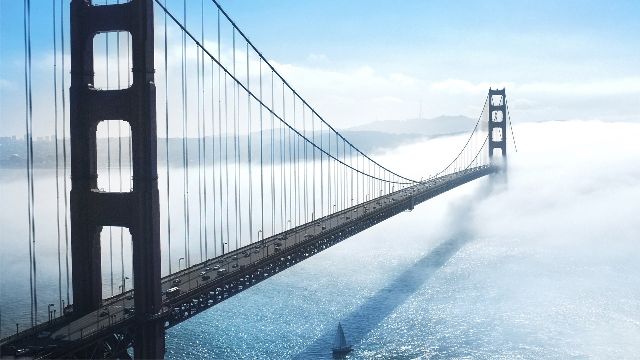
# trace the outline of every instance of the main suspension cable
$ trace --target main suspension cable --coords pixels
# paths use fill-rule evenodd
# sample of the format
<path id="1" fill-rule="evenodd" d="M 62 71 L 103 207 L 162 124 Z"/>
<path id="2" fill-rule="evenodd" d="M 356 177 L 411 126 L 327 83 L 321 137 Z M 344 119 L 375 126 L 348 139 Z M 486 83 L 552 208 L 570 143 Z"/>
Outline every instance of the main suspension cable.
<path id="1" fill-rule="evenodd" d="M 300 99 L 329 129 L 344 141 L 353 145 L 322 118 L 291 86 L 277 71 L 257 49 L 253 44 L 235 24 L 215 0 L 212 0 L 218 8 L 219 12 L 223 14 L 233 26 L 234 36 L 236 32 L 243 37 L 248 44 L 281 80 L 284 86 L 290 89 L 294 95 Z M 181 23 L 159 0 L 155 0 L 159 7 L 180 27 L 183 32 L 183 38 L 185 34 L 190 37 L 195 44 L 199 47 L 210 57 L 233 79 L 235 83 L 263 106 L 268 107 L 258 99 L 258 97 L 243 84 L 224 66 L 204 47 L 202 43 L 195 38 L 186 28 L 186 23 Z M 355 149 L 374 164 L 380 167 L 406 181 L 406 184 L 416 183 L 417 181 L 404 177 L 386 168 L 369 157 L 354 146 Z M 300 136 L 302 136 L 297 130 L 292 128 L 293 131 Z M 345 164 L 332 157 L 335 160 L 345 165 Z M 274 114 L 278 118 L 283 121 L 278 115 Z M 288 124 L 284 124 L 288 127 L 292 127 Z M 273 112 L 273 109 L 268 110 Z"/>

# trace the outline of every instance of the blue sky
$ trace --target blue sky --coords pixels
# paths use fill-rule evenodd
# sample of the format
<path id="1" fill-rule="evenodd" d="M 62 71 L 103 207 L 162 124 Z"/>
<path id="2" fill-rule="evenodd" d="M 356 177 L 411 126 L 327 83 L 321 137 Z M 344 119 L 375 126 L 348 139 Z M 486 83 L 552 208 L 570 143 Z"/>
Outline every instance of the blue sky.
<path id="1" fill-rule="evenodd" d="M 410 0 L 395 2 L 373 0 L 327 1 L 222 1 L 222 6 L 269 60 L 274 62 L 292 84 L 332 123 L 343 128 L 375 120 L 404 119 L 417 116 L 420 103 L 424 117 L 444 114 L 478 116 L 488 86 L 506 86 L 515 121 L 586 119 L 640 121 L 640 2 L 632 0 L 604 1 L 584 0 L 548 1 L 426 1 Z M 3 118 L 19 116 L 22 90 L 22 1 L 0 0 L 0 87 Z M 37 66 L 35 78 L 51 79 L 52 75 L 47 75 L 47 54 L 51 55 L 51 1 L 33 0 L 34 62 L 42 65 L 42 73 Z M 188 0 L 189 9 L 197 12 L 201 1 Z M 3 133 L 20 133 L 21 127 L 4 127 Z M 182 1 L 170 0 L 170 7 L 180 9 Z M 213 30 L 215 20 L 207 24 Z M 205 0 L 205 9 L 212 5 Z"/>
<path id="2" fill-rule="evenodd" d="M 544 1 L 399 1 L 392 5 L 387 1 L 303 1 L 251 2 L 247 1 L 225 2 L 225 6 L 240 25 L 270 56 L 298 63 L 308 59 L 309 54 L 323 54 L 337 66 L 355 66 L 365 63 L 420 75 L 441 74 L 444 70 L 454 74 L 464 74 L 465 78 L 485 80 L 487 71 L 496 73 L 496 81 L 506 81 L 514 76 L 539 80 L 543 76 L 558 79 L 584 79 L 584 68 L 593 66 L 592 78 L 636 74 L 640 53 L 638 44 L 640 7 L 639 1 Z M 605 64 L 606 69 L 596 68 Z"/>

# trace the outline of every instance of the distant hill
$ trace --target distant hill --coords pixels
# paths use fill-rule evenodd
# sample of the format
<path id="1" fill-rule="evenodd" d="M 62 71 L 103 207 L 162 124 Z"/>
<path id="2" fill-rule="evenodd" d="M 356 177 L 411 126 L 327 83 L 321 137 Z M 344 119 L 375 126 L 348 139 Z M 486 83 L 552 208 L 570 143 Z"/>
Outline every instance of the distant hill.
<path id="1" fill-rule="evenodd" d="M 421 118 L 402 120 L 388 120 L 376 121 L 347 129 L 350 131 L 364 131 L 381 132 L 391 134 L 404 134 L 421 135 L 430 137 L 442 135 L 469 131 L 475 124 L 477 120 L 464 116 L 461 115 L 457 116 L 441 116 L 427 119 Z"/>
<path id="2" fill-rule="evenodd" d="M 418 119 L 378 121 L 339 131 L 347 140 L 367 154 L 373 154 L 407 144 L 433 137 L 469 131 L 475 124 L 476 120 L 463 116 L 441 116 L 433 119 Z M 26 144 L 24 138 L 16 138 L 0 137 L 0 168 L 20 168 L 26 165 Z M 52 137 L 34 139 L 34 168 L 53 168 L 55 164 L 55 144 Z M 182 139 L 169 138 L 169 165 L 174 166 L 183 166 Z M 208 151 L 219 151 L 219 145 L 226 143 L 229 148 L 227 154 L 233 162 L 233 137 L 207 136 L 205 140 Z M 272 140 L 269 131 L 263 132 L 263 154 L 270 154 L 272 141 L 274 145 L 274 160 L 280 163 L 280 133 L 279 129 Z M 186 141 L 189 164 L 198 164 L 198 139 L 190 138 Z M 331 152 L 335 151 L 335 136 L 325 131 L 315 133 L 315 141 L 326 146 L 332 143 Z M 107 165 L 107 139 L 99 138 L 97 142 L 99 151 L 97 161 L 99 167 Z M 249 144 L 246 134 L 237 138 L 241 161 L 247 161 Z M 256 132 L 252 134 L 251 152 L 253 160 L 260 157 L 260 133 Z M 166 139 L 158 138 L 158 161 L 160 165 L 166 164 Z M 298 149 L 303 153 L 306 145 L 308 154 L 312 154 L 313 148 L 298 138 Z M 111 159 L 118 159 L 117 139 L 112 139 Z M 122 149 L 129 149 L 129 137 L 122 138 Z M 128 166 L 128 151 L 121 161 L 124 166 Z M 220 154 L 216 154 L 214 161 L 220 162 Z M 296 138 L 286 137 L 283 141 L 291 141 Z M 67 148 L 69 152 L 70 146 L 67 138 Z M 209 162 L 212 154 L 208 153 Z M 59 152 L 63 149 L 60 143 Z M 289 161 L 285 155 L 284 161 Z"/>

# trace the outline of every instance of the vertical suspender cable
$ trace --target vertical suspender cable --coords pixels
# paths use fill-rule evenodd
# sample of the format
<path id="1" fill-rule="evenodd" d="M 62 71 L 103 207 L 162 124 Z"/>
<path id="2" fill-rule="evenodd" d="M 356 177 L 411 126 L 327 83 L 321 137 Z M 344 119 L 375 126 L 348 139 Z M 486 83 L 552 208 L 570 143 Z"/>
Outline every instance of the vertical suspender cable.
<path id="1" fill-rule="evenodd" d="M 315 220 L 316 216 L 315 216 L 317 211 L 316 206 L 316 175 L 315 177 L 316 171 L 316 148 L 312 146 L 312 190 L 312 204 L 313 210 L 312 215 L 312 220 Z M 315 145 L 315 117 L 312 111 L 311 115 L 312 123 L 311 125 L 312 129 L 312 141 Z"/>
<path id="2" fill-rule="evenodd" d="M 184 217 L 185 257 L 186 268 L 190 266 L 190 245 L 189 247 L 190 237 L 189 200 L 189 171 L 188 148 L 187 139 L 188 141 L 188 112 L 187 114 L 188 106 L 187 78 L 186 49 L 186 35 L 183 31 L 182 38 L 182 70 L 181 74 L 182 78 L 182 103 L 183 135 L 182 139 L 183 153 L 183 199 Z M 187 21 L 186 0 L 183 0 L 183 19 L 186 27 Z"/>
<path id="3" fill-rule="evenodd" d="M 34 286 L 33 290 L 34 296 L 34 317 L 36 324 L 38 320 L 37 283 L 37 268 L 36 245 L 35 220 L 35 204 L 34 181 L 34 176 L 33 165 L 34 161 L 33 142 L 33 113 L 32 82 L 32 59 L 31 36 L 31 19 L 30 0 L 28 1 L 29 27 L 28 54 L 29 82 L 29 115 L 30 129 L 28 143 L 30 159 L 30 168 L 29 170 L 31 174 L 30 179 L 31 179 L 30 188 L 31 199 L 30 203 L 32 220 L 31 225 L 33 249 L 33 274 Z"/>
<path id="4" fill-rule="evenodd" d="M 326 214 L 331 216 L 332 188 L 331 186 L 332 182 L 332 159 L 330 155 L 331 153 L 331 130 L 327 128 L 327 175 L 326 182 L 327 192 L 326 190 L 327 196 L 327 202 L 326 207 L 327 205 Z"/>
<path id="5" fill-rule="evenodd" d="M 205 108 L 205 80 L 204 57 L 204 50 L 196 45 L 199 50 L 198 55 L 200 59 L 200 65 L 199 74 L 201 87 L 199 96 L 201 97 L 201 109 L 197 110 L 201 112 L 202 137 L 201 141 L 202 147 L 202 164 L 200 165 L 202 169 L 203 203 L 203 207 L 204 237 L 204 257 L 201 256 L 201 261 L 204 259 L 208 259 L 208 228 L 207 224 L 208 222 L 207 199 L 207 176 L 206 161 L 207 157 L 206 146 L 206 131 Z M 201 43 L 204 43 L 204 1 L 201 0 Z"/>
<path id="6" fill-rule="evenodd" d="M 340 178 L 339 174 L 340 166 L 338 159 L 339 159 L 339 138 L 336 132 L 335 151 L 336 151 L 334 163 L 334 184 L 336 187 L 334 203 L 334 211 L 340 211 L 340 195 L 341 189 Z"/>
<path id="7" fill-rule="evenodd" d="M 303 141 L 304 160 L 303 165 L 304 163 L 304 179 L 303 183 L 304 187 L 304 207 L 305 223 L 309 222 L 308 221 L 308 186 L 307 177 L 308 167 L 307 148 L 307 143 Z M 305 107 L 304 104 L 302 108 L 303 122 L 303 131 L 304 137 L 307 137 L 306 128 L 306 124 Z"/>
<path id="8" fill-rule="evenodd" d="M 166 178 L 166 200 L 167 222 L 168 262 L 168 268 L 169 274 L 172 274 L 172 257 L 171 253 L 172 249 L 171 244 L 171 217 L 170 178 L 169 139 L 169 100 L 168 89 L 169 85 L 168 76 L 168 41 L 167 18 L 167 14 L 164 13 L 164 82 L 165 108 L 165 164 L 166 170 L 165 174 Z M 124 279 L 123 281 L 123 292 L 124 290 Z M 166 5 L 166 0 L 165 1 L 165 7 Z"/>
<path id="9" fill-rule="evenodd" d="M 359 181 L 360 175 L 359 173 L 355 173 L 356 177 L 355 181 L 356 183 L 356 188 L 355 193 L 356 203 L 360 203 Z M 355 168 L 358 169 L 359 169 L 359 155 L 356 151 L 356 156 L 355 160 L 356 164 Z"/>
<path id="10" fill-rule="evenodd" d="M 25 69 L 24 77 L 25 83 L 25 123 L 26 131 L 25 140 L 27 147 L 27 182 L 28 204 L 27 203 L 29 234 L 28 238 L 29 252 L 30 286 L 30 301 L 31 327 L 37 323 L 37 299 L 35 249 L 35 233 L 33 177 L 33 161 L 32 138 L 32 102 L 31 79 L 31 18 L 30 0 L 24 0 L 24 41 L 25 59 L 24 63 Z"/>
<path id="11" fill-rule="evenodd" d="M 198 217 L 199 221 L 198 225 L 199 239 L 199 246 L 200 262 L 202 262 L 204 258 L 203 249 L 203 225 L 202 190 L 202 139 L 201 124 L 202 120 L 201 113 L 201 88 L 203 84 L 201 84 L 200 57 L 201 52 L 196 45 L 196 114 L 197 142 L 196 140 L 198 151 Z"/>
<path id="12" fill-rule="evenodd" d="M 203 161 L 202 165 L 203 179 L 203 202 L 204 210 L 203 208 L 204 226 L 204 259 L 208 259 L 208 231 L 207 190 L 207 174 L 206 163 L 207 159 L 206 142 L 206 132 L 205 109 L 205 78 L 204 55 L 202 48 L 200 48 L 201 70 L 200 68 L 201 80 L 201 94 L 202 100 L 201 104 L 202 108 L 202 147 Z M 204 43 L 204 0 L 201 0 L 201 42 Z"/>
<path id="13" fill-rule="evenodd" d="M 212 59 L 211 64 L 211 86 L 210 90 L 211 102 L 211 181 L 212 207 L 213 216 L 212 214 L 213 236 L 212 240 L 213 242 L 213 256 L 214 258 L 218 256 L 217 245 L 218 234 L 216 224 L 217 220 L 216 211 L 217 207 L 216 184 L 216 154 L 215 149 L 216 141 L 220 140 L 216 138 L 215 123 L 215 94 L 214 87 L 215 77 L 214 73 L 215 63 Z"/>
<path id="14" fill-rule="evenodd" d="M 106 121 L 107 129 L 107 191 L 112 192 L 111 183 L 111 141 L 110 130 L 111 126 L 110 121 Z M 110 291 L 112 297 L 114 294 L 113 261 L 113 234 L 112 227 L 109 225 L 109 255 L 110 277 Z M 109 32 L 105 32 L 105 50 L 106 54 L 105 58 L 106 72 L 106 89 L 110 91 L 109 73 L 110 75 L 109 42 Z M 108 0 L 105 0 L 105 5 L 108 5 Z"/>
<path id="15" fill-rule="evenodd" d="M 211 106 L 211 177 L 212 212 L 213 240 L 213 257 L 217 257 L 217 248 L 216 211 L 216 201 L 215 166 L 215 144 L 216 140 L 215 135 L 215 105 L 214 84 L 215 80 L 214 75 L 214 69 L 215 63 L 211 58 L 211 84 L 210 88 Z"/>
<path id="16" fill-rule="evenodd" d="M 320 217 L 324 217 L 324 171 L 323 160 L 324 154 L 321 150 L 320 155 Z M 319 134 L 320 138 L 320 149 L 323 149 L 323 142 L 322 121 L 320 124 Z"/>
<path id="17" fill-rule="evenodd" d="M 350 171 L 350 206 L 352 206 L 354 205 L 353 201 L 354 193 L 353 180 L 354 170 Z M 353 161 L 352 148 L 353 148 L 350 144 L 349 148 L 350 152 L 349 151 L 349 156 L 350 166 L 353 167 Z"/>
<path id="18" fill-rule="evenodd" d="M 294 159 L 292 163 L 293 180 L 291 184 L 293 188 L 293 205 L 292 210 L 294 210 L 293 221 L 293 226 L 297 226 L 299 221 L 298 217 L 299 213 L 298 208 L 299 210 L 298 185 L 297 160 L 297 136 L 293 136 L 292 151 Z M 296 128 L 296 106 L 295 95 L 292 94 L 293 120 L 293 127 Z"/>
<path id="19" fill-rule="evenodd" d="M 262 238 L 264 238 L 265 227 L 264 226 L 264 192 L 263 157 L 263 136 L 264 132 L 263 125 L 263 107 L 264 106 L 260 105 L 260 124 L 259 128 L 260 132 L 260 183 L 261 205 L 261 230 Z M 259 59 L 259 78 L 260 76 L 259 85 L 259 89 L 260 101 L 262 104 L 263 98 L 262 75 L 262 61 L 263 60 Z"/>
<path id="20" fill-rule="evenodd" d="M 276 231 L 276 212 L 275 189 L 275 141 L 274 137 L 275 133 L 275 123 L 273 111 L 270 116 L 271 120 L 270 152 L 271 158 L 270 164 L 271 166 L 270 170 L 271 172 L 271 185 L 272 225 L 272 235 L 275 235 Z M 271 71 L 271 109 L 274 109 L 274 92 L 273 71 Z"/>
<path id="21" fill-rule="evenodd" d="M 68 305 L 70 301 L 70 294 L 69 255 L 69 233 L 68 228 L 69 220 L 68 211 L 69 205 L 67 187 L 67 163 L 66 130 L 66 98 L 65 94 L 66 88 L 65 75 L 66 77 L 65 64 L 66 57 L 65 52 L 64 7 L 64 1 L 60 1 L 60 23 L 61 45 L 61 87 L 60 91 L 62 100 L 62 144 L 63 166 L 64 212 L 65 253 L 66 285 L 66 300 Z M 61 309 L 62 314 L 64 309 Z"/>
<path id="22" fill-rule="evenodd" d="M 225 240 L 223 228 L 224 228 L 223 219 L 223 195 L 222 156 L 222 135 L 223 137 L 222 128 L 222 86 L 221 67 L 218 65 L 218 137 L 219 135 L 218 143 L 219 169 L 218 173 L 219 187 L 220 213 L 220 239 L 221 253 L 224 254 L 224 244 Z M 221 55 L 220 34 L 220 9 L 217 12 L 217 47 L 219 60 Z M 227 135 L 225 131 L 225 163 L 226 161 L 226 143 Z M 226 116 L 226 97 L 225 99 L 225 118 Z M 226 239 L 228 239 L 228 225 L 227 228 L 227 235 Z M 226 95 L 226 82 L 225 84 L 225 97 Z M 227 220 L 228 218 L 228 210 L 227 212 Z M 226 74 L 225 76 L 225 83 L 226 81 Z"/>
<path id="23" fill-rule="evenodd" d="M 239 223 L 239 211 L 240 213 L 239 204 L 238 182 L 239 180 L 239 156 L 238 149 L 239 151 L 238 136 L 239 138 L 238 129 L 238 124 L 237 103 L 239 102 L 237 98 L 238 93 L 237 84 L 234 80 L 233 85 L 233 128 L 234 150 L 234 180 L 235 206 L 234 210 L 235 218 L 235 249 L 239 249 L 239 235 L 241 226 Z M 236 76 L 236 56 L 235 33 L 235 28 L 232 28 L 233 36 L 232 35 L 233 53 L 233 73 L 232 75 L 235 80 Z"/>
<path id="24" fill-rule="evenodd" d="M 247 95 L 247 106 L 248 110 L 247 114 L 248 120 L 248 137 L 247 135 L 248 142 L 247 146 L 248 154 L 248 169 L 249 175 L 248 188 L 249 194 L 248 199 L 249 207 L 248 205 L 249 225 L 249 243 L 253 243 L 253 192 L 252 169 L 252 138 L 251 133 L 252 129 L 251 118 L 251 99 L 249 95 Z M 249 81 L 250 77 L 249 58 L 249 47 L 248 42 L 246 46 L 247 83 L 247 88 L 250 89 L 250 85 Z"/>
<path id="25" fill-rule="evenodd" d="M 121 120 L 118 124 L 118 167 L 119 187 L 119 191 L 122 192 L 123 190 L 122 167 L 122 123 Z M 120 256 L 121 288 L 121 292 L 124 292 L 124 278 L 125 280 L 124 271 L 124 228 L 120 226 Z M 116 36 L 117 70 L 117 79 L 118 89 L 123 88 L 121 82 L 120 59 L 120 32 L 118 32 Z M 117 0 L 118 5 L 121 0 Z"/>
<path id="26" fill-rule="evenodd" d="M 52 20 L 53 28 L 52 32 L 53 36 L 53 83 L 54 105 L 54 132 L 55 154 L 55 175 L 56 197 L 56 217 L 57 239 L 58 281 L 58 298 L 59 308 L 62 315 L 62 275 L 61 252 L 60 200 L 59 169 L 58 125 L 58 108 L 57 57 L 58 57 L 57 50 L 56 17 L 56 0 L 52 0 Z"/>
<path id="27" fill-rule="evenodd" d="M 226 192 L 227 196 L 226 201 L 226 219 L 227 251 L 229 250 L 230 238 L 230 228 L 229 205 L 229 179 L 228 158 L 229 154 L 228 147 L 229 129 L 228 118 L 228 103 L 227 80 L 227 76 L 225 72 L 224 87 L 225 111 L 225 176 Z"/>
<path id="28" fill-rule="evenodd" d="M 347 194 L 347 175 L 348 177 L 347 171 L 348 171 L 347 167 L 343 166 L 343 204 L 342 208 L 345 209 L 348 207 Z M 343 141 L 343 161 L 346 165 L 346 143 L 347 142 Z"/>
<path id="29" fill-rule="evenodd" d="M 281 226 L 283 232 L 286 228 L 286 209 L 285 205 L 286 201 L 286 192 L 285 169 L 285 130 L 284 126 L 281 126 L 280 137 L 279 141 L 280 145 L 280 159 L 281 187 L 280 185 L 281 209 L 280 211 L 281 215 Z M 282 109 L 283 113 L 283 120 L 285 116 L 284 99 L 284 86 L 283 84 L 282 93 L 283 105 Z"/>
<path id="30" fill-rule="evenodd" d="M 217 236 L 216 219 L 217 221 L 216 212 L 216 191 L 215 174 L 216 170 L 215 149 L 216 140 L 215 125 L 215 110 L 214 106 L 215 102 L 214 87 L 215 78 L 214 77 L 214 70 L 215 62 L 211 59 L 211 87 L 210 91 L 211 101 L 211 158 L 212 174 L 211 178 L 212 208 L 213 213 L 212 217 L 213 221 L 213 258 L 217 257 Z"/>

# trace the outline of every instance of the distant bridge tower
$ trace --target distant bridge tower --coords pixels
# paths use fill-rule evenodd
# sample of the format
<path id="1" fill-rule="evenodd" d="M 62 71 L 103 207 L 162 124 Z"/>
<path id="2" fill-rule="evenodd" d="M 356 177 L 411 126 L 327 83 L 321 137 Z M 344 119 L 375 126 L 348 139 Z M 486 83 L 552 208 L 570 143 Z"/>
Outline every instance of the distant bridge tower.
<path id="1" fill-rule="evenodd" d="M 506 93 L 504 88 L 501 90 L 489 88 L 489 155 L 492 163 L 497 162 L 494 158 L 494 150 L 501 149 L 502 161 L 505 162 L 507 154 L 506 149 L 506 123 L 507 119 L 506 102 Z"/>
<path id="2" fill-rule="evenodd" d="M 134 0 L 120 4 L 95 6 L 87 0 L 72 0 L 70 16 L 71 28 L 71 65 L 70 110 L 72 186 L 71 195 L 71 235 L 74 314 L 80 316 L 99 308 L 102 298 L 100 232 L 103 226 L 124 226 L 131 232 L 135 308 L 134 323 L 132 334 L 135 358 L 162 358 L 164 354 L 164 326 L 153 318 L 161 309 L 159 215 L 159 201 L 157 171 L 156 101 L 154 79 L 154 55 L 153 0 Z M 131 192 L 102 192 L 97 189 L 97 166 L 96 131 L 98 123 L 107 120 L 122 120 L 131 126 L 133 188 Z M 102 90 L 94 88 L 94 62 L 93 45 L 95 34 L 116 31 L 128 32 L 131 37 L 132 69 L 133 74 L 131 87 L 119 90 Z"/>

